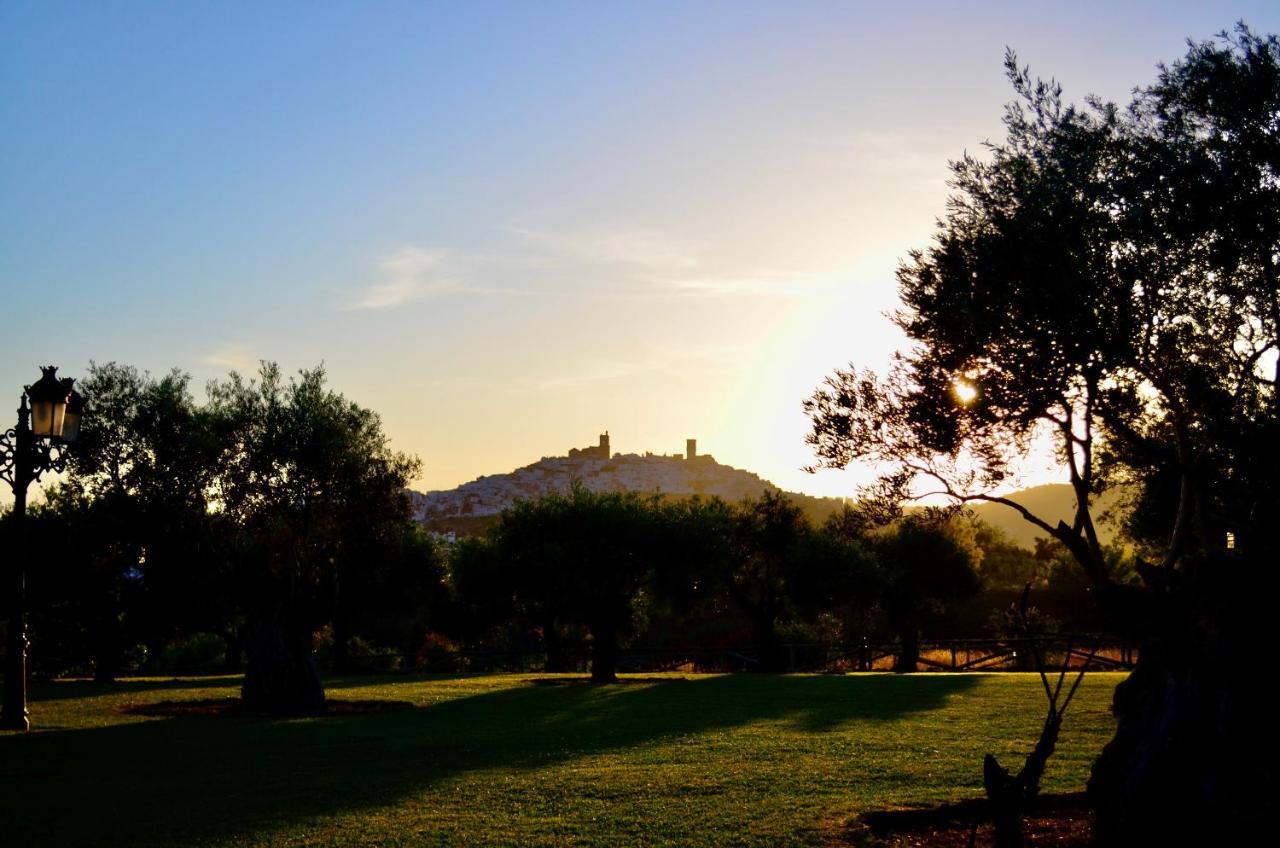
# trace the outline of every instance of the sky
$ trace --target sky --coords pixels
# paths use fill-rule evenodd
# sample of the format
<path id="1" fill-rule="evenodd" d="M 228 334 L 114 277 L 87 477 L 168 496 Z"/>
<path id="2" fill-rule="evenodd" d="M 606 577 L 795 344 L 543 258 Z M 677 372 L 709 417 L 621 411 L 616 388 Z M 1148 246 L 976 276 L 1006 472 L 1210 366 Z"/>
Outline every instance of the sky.
<path id="1" fill-rule="evenodd" d="M 895 307 L 894 268 L 910 249 L 927 245 L 946 200 L 947 161 L 1001 136 L 1002 105 L 1012 97 L 1001 66 L 1006 45 L 1037 75 L 1059 79 L 1068 99 L 1124 99 L 1186 46 L 1243 20 L 1262 32 L 1280 31 L 1280 7 L 1271 2 L 873 3 L 838 2 L 73 3 L 3 1 L 0 11 L 0 399 L 38 378 L 41 363 L 76 377 L 92 362 L 124 362 L 158 374 L 175 367 L 189 373 L 200 397 L 207 381 L 270 359 L 290 372 L 324 363 L 333 388 L 381 415 L 393 446 L 423 459 L 419 489 L 447 488 L 593 443 L 607 428 L 616 452 L 678 452 L 694 437 L 701 451 L 795 491 L 850 496 L 873 470 L 810 473 L 803 400 L 838 366 L 881 367 L 904 342 L 885 315 Z"/>

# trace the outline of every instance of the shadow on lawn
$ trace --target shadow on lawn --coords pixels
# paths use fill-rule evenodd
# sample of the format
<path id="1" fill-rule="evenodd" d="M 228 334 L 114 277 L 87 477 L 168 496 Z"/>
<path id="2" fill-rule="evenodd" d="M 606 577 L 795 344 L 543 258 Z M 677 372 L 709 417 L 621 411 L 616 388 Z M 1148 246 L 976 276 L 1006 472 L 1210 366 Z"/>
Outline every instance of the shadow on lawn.
<path id="1" fill-rule="evenodd" d="M 112 683 L 99 683 L 89 680 L 72 680 L 42 681 L 31 684 L 30 699 L 34 705 L 43 702 L 73 700 L 92 697 L 126 695 L 130 693 L 169 690 L 175 691 L 201 689 L 233 689 L 238 691 L 242 684 L 242 677 L 238 675 L 220 675 L 212 677 L 176 677 L 169 679 L 122 679 Z"/>
<path id="2" fill-rule="evenodd" d="M 403 797 L 469 771 L 497 768 L 529 769 L 678 736 L 774 719 L 815 734 L 851 722 L 881 723 L 942 706 L 949 696 L 973 686 L 974 677 L 958 675 L 918 677 L 783 677 L 727 676 L 651 686 L 559 687 L 524 685 L 398 712 L 295 721 L 236 718 L 181 718 L 77 731 L 0 736 L 0 820 L 14 845 L 179 844 L 286 826 L 317 816 L 397 804 Z"/>

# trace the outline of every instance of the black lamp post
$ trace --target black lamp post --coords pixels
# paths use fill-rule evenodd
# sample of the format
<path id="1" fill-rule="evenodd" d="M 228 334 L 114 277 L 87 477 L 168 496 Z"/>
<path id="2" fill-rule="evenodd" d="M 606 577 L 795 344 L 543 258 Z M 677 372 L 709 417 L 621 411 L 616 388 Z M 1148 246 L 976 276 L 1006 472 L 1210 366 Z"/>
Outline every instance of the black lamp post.
<path id="1" fill-rule="evenodd" d="M 26 696 L 25 560 L 26 554 L 24 533 L 27 487 L 47 471 L 62 471 L 66 462 L 65 446 L 77 438 L 85 401 L 74 389 L 74 379 L 56 377 L 56 366 L 42 367 L 42 379 L 26 387 L 20 401 L 18 425 L 0 437 L 0 477 L 10 484 L 14 493 L 13 528 L 15 544 L 11 546 L 14 556 L 9 571 L 11 605 L 8 620 L 6 662 L 2 704 L 0 708 L 0 730 L 29 730 Z"/>

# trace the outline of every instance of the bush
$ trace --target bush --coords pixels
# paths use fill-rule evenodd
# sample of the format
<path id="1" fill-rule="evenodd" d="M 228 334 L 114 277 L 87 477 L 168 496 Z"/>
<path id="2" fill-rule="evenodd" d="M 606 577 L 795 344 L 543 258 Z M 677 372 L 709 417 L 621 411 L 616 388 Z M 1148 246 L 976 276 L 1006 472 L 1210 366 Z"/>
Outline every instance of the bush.
<path id="1" fill-rule="evenodd" d="M 1019 603 L 1015 602 L 1005 608 L 992 613 L 988 622 L 988 630 L 997 638 L 1012 639 L 1021 638 L 1028 635 L 1036 637 L 1054 634 L 1061 632 L 1061 624 L 1055 617 L 1044 612 L 1035 606 L 1029 606 L 1026 610 L 1026 624 L 1025 629 L 1019 610 Z"/>
<path id="2" fill-rule="evenodd" d="M 447 638 L 435 633 L 427 633 L 417 655 L 418 662 L 423 671 L 445 673 L 458 671 L 460 667 L 460 658 L 454 645 Z"/>
<path id="3" fill-rule="evenodd" d="M 358 636 L 352 636 L 348 648 L 348 656 L 353 668 L 363 671 L 378 672 L 389 672 L 402 670 L 404 664 L 402 654 L 394 648 L 377 645 Z"/>
<path id="4" fill-rule="evenodd" d="M 147 670 L 152 673 L 163 674 L 201 674 L 214 673 L 222 669 L 225 661 L 226 647 L 224 639 L 220 635 L 209 633 L 194 633 L 188 639 L 171 642 L 147 663 Z"/>
<path id="5" fill-rule="evenodd" d="M 359 636 L 351 636 L 347 644 L 347 657 L 351 670 L 359 672 L 390 672 L 402 670 L 404 664 L 402 655 L 397 649 L 377 645 Z M 313 644 L 316 660 L 320 667 L 328 672 L 334 670 L 335 656 L 332 627 L 326 626 L 313 636 Z"/>

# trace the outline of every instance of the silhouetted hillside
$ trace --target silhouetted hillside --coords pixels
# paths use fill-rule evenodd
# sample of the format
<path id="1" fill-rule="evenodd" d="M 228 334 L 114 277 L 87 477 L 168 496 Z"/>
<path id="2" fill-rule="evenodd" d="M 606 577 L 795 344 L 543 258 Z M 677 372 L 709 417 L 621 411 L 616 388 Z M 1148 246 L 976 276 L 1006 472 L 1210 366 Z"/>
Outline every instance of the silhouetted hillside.
<path id="1" fill-rule="evenodd" d="M 1076 503 L 1073 491 L 1068 484 L 1046 484 L 1023 490 L 1009 495 L 1009 499 L 1025 507 L 1038 516 L 1053 524 L 1060 520 L 1070 523 L 1074 514 Z M 1017 511 L 1009 507 L 997 504 L 982 504 L 972 506 L 973 512 L 983 521 L 1003 530 L 1011 541 L 1028 548 L 1033 548 L 1035 539 L 1047 535 L 1044 531 L 1023 519 Z M 1119 495 L 1109 494 L 1100 499 L 1094 511 L 1095 517 L 1113 507 Z M 1099 538 L 1105 543 L 1111 541 L 1116 534 L 1115 529 L 1109 522 L 1098 521 Z"/>
<path id="2" fill-rule="evenodd" d="M 607 459 L 597 456 L 549 457 L 506 474 L 484 476 L 453 489 L 410 493 L 418 520 L 436 532 L 468 535 L 480 532 L 517 499 L 534 499 L 554 492 L 567 493 L 575 478 L 592 491 L 658 492 L 673 496 L 716 496 L 731 501 L 760 496 L 764 491 L 779 491 L 778 487 L 754 473 L 719 463 L 707 454 L 688 461 L 678 456 L 617 454 Z M 1070 520 L 1074 510 L 1074 495 L 1066 484 L 1049 484 L 1026 489 L 1009 497 L 1050 521 Z M 1045 534 L 1007 506 L 984 504 L 972 507 L 980 519 L 1003 530 L 1013 542 L 1032 549 L 1036 538 Z M 842 499 L 816 497 L 800 493 L 786 493 L 800 505 L 815 524 L 841 508 Z M 1099 531 L 1105 542 L 1114 536 L 1113 528 L 1102 524 Z"/>
<path id="3" fill-rule="evenodd" d="M 591 491 L 622 491 L 657 492 L 674 496 L 715 496 L 730 501 L 759 496 L 766 491 L 778 491 L 778 487 L 751 472 L 719 463 L 707 454 L 688 461 L 678 456 L 617 454 L 607 459 L 595 456 L 549 457 L 509 473 L 482 477 L 451 490 L 410 493 L 418 519 L 433 530 L 466 535 L 484 529 L 496 515 L 519 499 L 533 499 L 555 492 L 568 492 L 575 478 Z M 798 493 L 789 493 L 817 523 L 842 506 L 840 498 L 820 498 Z"/>

